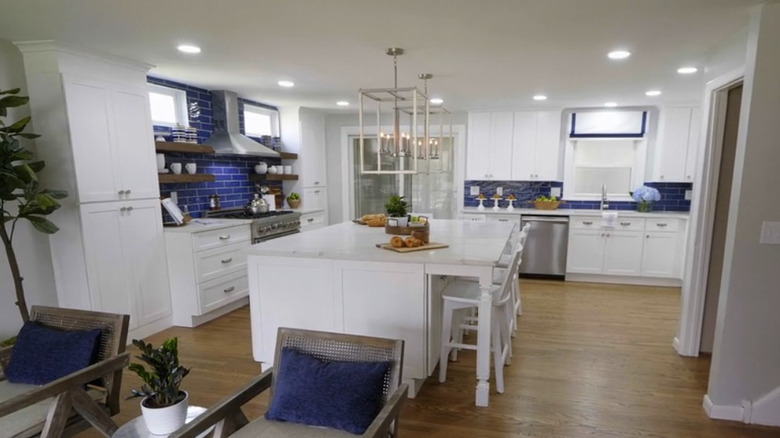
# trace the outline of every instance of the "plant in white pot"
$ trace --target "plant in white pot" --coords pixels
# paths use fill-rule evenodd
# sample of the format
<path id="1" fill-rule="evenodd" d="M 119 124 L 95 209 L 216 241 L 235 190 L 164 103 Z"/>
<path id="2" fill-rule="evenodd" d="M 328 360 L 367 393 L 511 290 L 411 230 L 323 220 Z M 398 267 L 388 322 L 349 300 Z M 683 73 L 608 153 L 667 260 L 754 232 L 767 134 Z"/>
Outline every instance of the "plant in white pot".
<path id="1" fill-rule="evenodd" d="M 128 369 L 134 372 L 143 380 L 144 384 L 140 389 L 132 389 L 132 397 L 143 397 L 141 404 L 142 415 L 149 431 L 153 434 L 160 435 L 169 434 L 184 425 L 188 406 L 188 393 L 180 389 L 181 382 L 189 373 L 191 369 L 183 367 L 179 364 L 178 351 L 178 338 L 171 338 L 164 341 L 160 347 L 155 348 L 151 343 L 147 344 L 142 340 L 132 340 L 133 345 L 140 350 L 141 356 L 135 356 L 150 367 L 149 371 L 143 364 L 134 363 L 129 365 Z"/>

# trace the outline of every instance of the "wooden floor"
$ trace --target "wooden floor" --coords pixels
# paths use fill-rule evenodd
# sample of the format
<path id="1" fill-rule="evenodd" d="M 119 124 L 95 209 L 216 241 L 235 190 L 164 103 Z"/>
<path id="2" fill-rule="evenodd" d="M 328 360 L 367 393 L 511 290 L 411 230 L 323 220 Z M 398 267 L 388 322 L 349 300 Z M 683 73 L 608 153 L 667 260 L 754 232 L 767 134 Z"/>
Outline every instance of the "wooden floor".
<path id="1" fill-rule="evenodd" d="M 409 438 L 462 437 L 653 437 L 764 438 L 780 436 L 780 429 L 709 420 L 702 408 L 702 397 L 706 392 L 709 358 L 682 358 L 671 348 L 679 311 L 680 289 L 530 280 L 522 280 L 524 311 L 513 346 L 515 354 L 511 366 L 505 368 L 506 394 L 497 394 L 492 386 L 489 408 L 474 407 L 475 363 L 473 353 L 465 352 L 448 369 L 448 381 L 438 384 L 437 373 L 426 381 L 417 399 L 407 401 L 401 415 L 400 436 Z M 193 367 L 183 386 L 190 391 L 191 405 L 209 406 L 238 388 L 261 369 L 251 356 L 249 309 L 244 308 L 195 329 L 172 328 L 146 339 L 156 344 L 167 337 L 178 336 L 182 364 Z M 121 413 L 115 419 L 121 424 L 140 414 L 139 399 L 123 401 Z M 267 407 L 267 397 L 263 396 L 248 404 L 245 410 L 250 419 L 262 415 Z M 126 393 L 140 382 L 137 377 L 126 372 L 123 383 Z M 98 437 L 92 430 L 77 435 L 81 438 Z"/>

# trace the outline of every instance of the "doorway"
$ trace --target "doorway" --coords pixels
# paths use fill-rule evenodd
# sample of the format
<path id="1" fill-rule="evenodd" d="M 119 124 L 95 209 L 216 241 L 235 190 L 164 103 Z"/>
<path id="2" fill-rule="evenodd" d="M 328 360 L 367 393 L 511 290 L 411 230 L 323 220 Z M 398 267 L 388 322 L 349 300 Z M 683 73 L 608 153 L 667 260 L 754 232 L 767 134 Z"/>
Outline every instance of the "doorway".
<path id="1" fill-rule="evenodd" d="M 717 310 L 718 306 L 725 248 L 725 240 L 735 159 L 742 93 L 742 82 L 732 88 L 724 90 L 726 99 L 725 106 L 725 119 L 723 123 L 723 139 L 720 149 L 720 162 L 718 166 L 712 232 L 710 242 L 710 254 L 706 279 L 704 311 L 701 330 L 700 353 L 711 354 L 713 349 Z"/>

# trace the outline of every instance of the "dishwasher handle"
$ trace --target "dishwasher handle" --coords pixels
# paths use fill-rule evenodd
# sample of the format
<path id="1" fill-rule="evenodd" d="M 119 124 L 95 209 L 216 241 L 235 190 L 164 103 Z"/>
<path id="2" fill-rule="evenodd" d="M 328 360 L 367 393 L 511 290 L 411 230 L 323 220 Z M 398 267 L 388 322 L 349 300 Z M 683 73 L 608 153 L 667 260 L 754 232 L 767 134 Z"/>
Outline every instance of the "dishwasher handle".
<path id="1" fill-rule="evenodd" d="M 522 216 L 521 219 L 522 222 L 539 222 L 562 223 L 569 223 L 569 216 L 563 217 L 558 217 L 536 216 Z"/>

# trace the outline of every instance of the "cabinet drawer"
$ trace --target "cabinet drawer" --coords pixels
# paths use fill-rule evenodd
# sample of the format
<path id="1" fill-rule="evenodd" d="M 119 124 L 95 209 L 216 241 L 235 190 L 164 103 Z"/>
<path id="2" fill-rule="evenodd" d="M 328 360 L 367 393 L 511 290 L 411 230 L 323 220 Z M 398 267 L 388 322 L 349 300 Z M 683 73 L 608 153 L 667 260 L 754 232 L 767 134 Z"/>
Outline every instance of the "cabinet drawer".
<path id="1" fill-rule="evenodd" d="M 569 227 L 573 229 L 601 229 L 601 217 L 590 216 L 584 217 L 579 217 L 571 216 L 570 219 Z"/>
<path id="2" fill-rule="evenodd" d="M 222 247 L 239 242 L 250 241 L 251 235 L 249 224 L 197 233 L 193 233 L 193 247 L 194 251 L 199 251 L 214 248 Z"/>
<path id="3" fill-rule="evenodd" d="M 520 224 L 520 215 L 503 215 L 491 214 L 486 216 L 486 221 L 491 222 L 511 223 L 516 224 Z"/>
<path id="4" fill-rule="evenodd" d="M 618 230 L 635 231 L 640 231 L 644 230 L 645 224 L 645 218 L 628 218 L 618 217 L 617 226 L 613 229 Z"/>
<path id="5" fill-rule="evenodd" d="M 204 314 L 216 309 L 245 296 L 248 294 L 248 278 L 246 272 L 243 271 L 200 284 L 198 288 L 199 304 L 199 314 Z"/>
<path id="6" fill-rule="evenodd" d="M 677 219 L 673 219 L 652 218 L 650 219 L 646 219 L 645 231 L 657 231 L 674 232 L 678 231 L 679 227 L 679 222 Z"/>
<path id="7" fill-rule="evenodd" d="M 477 222 L 485 222 L 487 221 L 486 214 L 474 214 L 464 213 L 461 215 L 461 219 L 466 221 Z"/>
<path id="8" fill-rule="evenodd" d="M 217 248 L 201 252 L 196 255 L 197 279 L 198 283 L 214 279 L 235 271 L 246 269 L 247 249 L 251 246 L 247 243 L 237 243 L 229 245 L 224 248 Z"/>
<path id="9" fill-rule="evenodd" d="M 322 227 L 326 225 L 325 220 L 325 216 L 324 212 L 318 212 L 314 213 L 302 214 L 300 221 L 301 223 L 301 230 L 306 231 L 311 230 Z"/>

